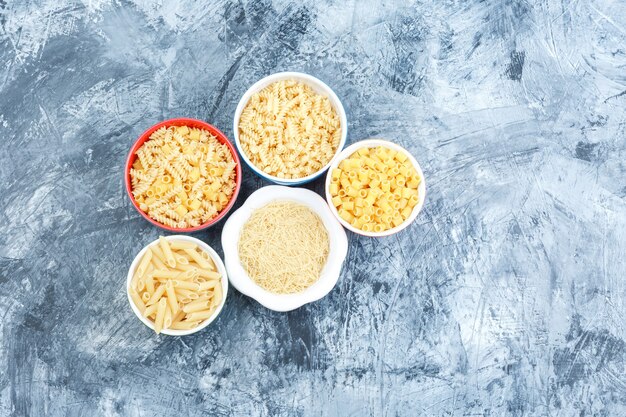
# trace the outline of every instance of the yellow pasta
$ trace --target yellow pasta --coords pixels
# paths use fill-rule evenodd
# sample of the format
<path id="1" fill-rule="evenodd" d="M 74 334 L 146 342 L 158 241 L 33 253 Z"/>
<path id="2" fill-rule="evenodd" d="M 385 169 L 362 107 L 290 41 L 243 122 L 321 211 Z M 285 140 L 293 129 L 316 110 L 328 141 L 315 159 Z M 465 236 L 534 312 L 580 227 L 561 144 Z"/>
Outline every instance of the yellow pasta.
<path id="1" fill-rule="evenodd" d="M 154 220 L 169 227 L 178 228 L 195 227 L 207 222 L 217 216 L 226 206 L 234 193 L 236 186 L 236 164 L 227 145 L 220 143 L 218 139 L 207 130 L 192 128 L 185 126 L 172 126 L 159 129 L 151 134 L 149 139 L 136 152 L 137 157 L 130 171 L 132 193 L 141 210 Z M 222 196 L 216 199 L 206 198 L 205 187 Z"/>
<path id="2" fill-rule="evenodd" d="M 188 314 L 191 313 L 204 310 L 208 310 L 210 307 L 210 303 L 208 299 L 204 299 L 202 300 L 198 300 L 191 302 L 187 304 L 183 307 L 183 311 Z"/>
<path id="3" fill-rule="evenodd" d="M 165 285 L 168 303 L 173 313 L 177 313 L 178 311 L 178 302 L 172 281 L 168 280 Z"/>
<path id="4" fill-rule="evenodd" d="M 170 243 L 170 247 L 174 250 L 189 249 L 193 249 L 197 248 L 197 245 L 193 243 L 189 242 L 181 241 L 173 241 Z"/>
<path id="5" fill-rule="evenodd" d="M 195 312 L 188 313 L 188 319 L 191 321 L 201 320 L 205 320 L 210 317 L 213 313 L 214 308 L 210 308 L 210 309 L 198 311 L 193 311 Z"/>
<path id="6" fill-rule="evenodd" d="M 159 237 L 159 245 L 163 253 L 166 260 L 166 263 L 173 269 L 176 265 L 176 261 L 173 255 L 173 253 L 170 247 L 168 241 L 163 236 Z"/>
<path id="7" fill-rule="evenodd" d="M 284 80 L 273 83 L 251 97 L 241 115 L 239 122 L 239 137 L 243 151 L 253 165 L 266 173 L 279 178 L 300 178 L 316 173 L 332 159 L 339 145 L 341 134 L 340 120 L 328 97 L 319 94 L 306 84 L 293 80 Z"/>
<path id="8" fill-rule="evenodd" d="M 178 288 L 183 289 L 191 290 L 197 293 L 199 290 L 199 285 L 196 283 L 189 282 L 183 281 L 177 281 L 174 285 L 174 286 L 177 290 Z"/>
<path id="9" fill-rule="evenodd" d="M 160 333 L 163 328 L 165 316 L 167 305 L 167 299 L 162 297 L 159 301 L 154 324 L 156 334 Z"/>
<path id="10" fill-rule="evenodd" d="M 133 301 L 140 311 L 142 315 L 146 308 L 146 306 L 141 297 L 135 288 L 131 288 L 130 291 L 131 297 Z"/>
<path id="11" fill-rule="evenodd" d="M 141 262 L 148 258 L 144 273 L 146 278 L 140 277 L 137 269 L 130 284 L 129 293 L 131 299 L 143 316 L 153 321 L 155 332 L 159 333 L 164 329 L 175 329 L 184 330 L 193 329 L 212 316 L 222 302 L 223 295 L 221 282 L 222 276 L 217 272 L 211 256 L 194 243 L 160 238 L 157 242 L 149 247 L 145 254 L 152 254 L 141 258 Z M 169 260 L 173 260 L 173 264 L 165 263 L 160 259 Z"/>
<path id="12" fill-rule="evenodd" d="M 255 209 L 244 225 L 239 236 L 238 249 L 240 262 L 248 276 L 260 287 L 270 292 L 278 294 L 289 294 L 304 291 L 315 283 L 320 277 L 329 255 L 330 246 L 328 232 L 321 218 L 306 206 L 296 202 L 287 200 L 275 200 L 262 207 Z M 216 287 L 216 294 L 222 288 Z"/>
<path id="13" fill-rule="evenodd" d="M 171 329 L 176 330 L 188 330 L 197 327 L 200 322 L 201 321 L 192 321 L 194 322 L 186 321 L 177 321 L 179 322 L 174 322 L 170 327 Z"/>
<path id="14" fill-rule="evenodd" d="M 212 279 L 219 279 L 220 275 L 219 273 L 205 269 L 201 269 L 199 270 L 198 271 L 198 275 L 205 278 Z"/>
<path id="15" fill-rule="evenodd" d="M 145 304 L 149 306 L 158 302 L 164 294 L 166 289 L 164 285 L 160 285 L 152 294 L 149 300 L 149 301 Z"/>
<path id="16" fill-rule="evenodd" d="M 214 288 L 218 286 L 219 282 L 218 280 L 210 280 L 212 281 L 207 281 L 199 284 L 199 290 L 202 291 L 209 290 Z"/>
<path id="17" fill-rule="evenodd" d="M 152 258 L 152 252 L 150 251 L 146 251 L 137 269 L 137 272 L 139 276 L 143 276 L 145 273 Z"/>
<path id="18" fill-rule="evenodd" d="M 151 306 L 147 307 L 144 311 L 143 316 L 146 318 L 152 318 L 156 315 L 158 307 L 158 304 L 154 304 Z"/>
<path id="19" fill-rule="evenodd" d="M 199 253 L 196 251 L 192 249 L 184 248 L 186 249 L 183 249 L 192 259 L 194 261 L 201 267 L 205 269 L 211 269 L 211 267 L 208 261 L 201 257 Z"/>
<path id="20" fill-rule="evenodd" d="M 421 181 L 417 172 L 405 153 L 379 146 L 374 148 L 361 148 L 340 163 L 338 167 L 331 172 L 331 182 L 329 188 L 332 203 L 337 209 L 339 216 L 354 227 L 367 232 L 381 232 L 398 226 L 408 219 L 419 201 L 418 188 Z"/>

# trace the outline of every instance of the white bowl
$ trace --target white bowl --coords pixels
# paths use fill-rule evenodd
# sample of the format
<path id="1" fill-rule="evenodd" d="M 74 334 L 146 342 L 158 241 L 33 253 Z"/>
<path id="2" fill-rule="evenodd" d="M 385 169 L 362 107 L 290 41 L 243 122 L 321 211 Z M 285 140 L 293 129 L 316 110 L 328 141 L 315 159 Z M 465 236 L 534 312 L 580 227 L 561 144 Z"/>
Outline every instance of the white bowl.
<path id="1" fill-rule="evenodd" d="M 323 174 L 328 168 L 339 153 L 345 144 L 347 136 L 347 120 L 345 111 L 341 102 L 332 89 L 320 80 L 308 74 L 296 72 L 282 72 L 270 75 L 258 81 L 249 88 L 242 97 L 236 109 L 234 120 L 233 128 L 236 146 L 241 157 L 254 172 L 261 177 L 277 184 L 284 185 L 300 185 L 311 181 Z M 282 80 L 295 80 L 306 84 L 312 88 L 315 92 L 328 97 L 340 120 L 341 134 L 341 139 L 334 156 L 325 166 L 315 173 L 305 177 L 294 179 L 287 179 L 275 177 L 264 172 L 253 164 L 243 150 L 239 136 L 239 123 L 240 117 L 251 96 L 273 83 Z"/>
<path id="2" fill-rule="evenodd" d="M 189 236 L 179 235 L 173 235 L 164 237 L 169 241 L 181 241 L 194 243 L 209 254 L 214 262 L 218 271 L 222 276 L 221 280 L 223 295 L 221 302 L 211 317 L 202 322 L 195 328 L 187 330 L 163 329 L 160 334 L 176 336 L 183 336 L 195 333 L 207 327 L 220 313 L 224 305 L 228 291 L 228 281 L 227 272 L 223 262 L 215 251 L 205 243 L 198 239 Z M 159 240 L 155 240 L 140 251 L 133 261 L 128 272 L 126 288 L 129 303 L 136 316 L 148 327 L 154 331 L 154 325 L 152 321 L 143 316 L 131 298 L 129 290 L 134 273 L 141 259 L 150 246 L 157 245 Z"/>
<path id="3" fill-rule="evenodd" d="M 328 171 L 325 184 L 325 193 L 327 201 L 331 211 L 342 225 L 349 230 L 357 234 L 372 237 L 382 237 L 391 235 L 399 232 L 409 226 L 416 218 L 423 206 L 426 195 L 426 190 L 425 179 L 421 167 L 414 157 L 404 148 L 392 142 L 381 139 L 367 139 L 353 144 L 344 149 L 336 159 L 332 163 Z M 378 146 L 383 146 L 405 154 L 414 167 L 421 179 L 418 189 L 419 200 L 408 218 L 398 226 L 381 232 L 367 232 L 355 227 L 340 217 L 338 212 L 332 201 L 332 197 L 330 193 L 330 186 L 332 175 L 332 171 L 337 168 L 341 161 L 349 157 L 355 152 L 362 148 L 374 148 Z"/>
<path id="4" fill-rule="evenodd" d="M 290 188 L 282 186 L 266 186 L 251 194 L 241 208 L 232 213 L 224 226 L 222 234 L 222 244 L 224 252 L 226 266 L 231 284 L 240 292 L 254 299 L 267 308 L 276 311 L 290 311 L 322 298 L 332 290 L 338 280 L 342 265 L 348 251 L 348 241 L 344 230 L 331 213 L 326 203 L 317 193 L 301 188 Z M 238 251 L 238 243 L 241 230 L 253 211 L 266 205 L 275 200 L 289 200 L 305 205 L 319 216 L 328 232 L 330 245 L 328 258 L 318 281 L 302 292 L 290 294 L 278 294 L 270 292 L 257 285 L 248 275 L 241 264 Z"/>

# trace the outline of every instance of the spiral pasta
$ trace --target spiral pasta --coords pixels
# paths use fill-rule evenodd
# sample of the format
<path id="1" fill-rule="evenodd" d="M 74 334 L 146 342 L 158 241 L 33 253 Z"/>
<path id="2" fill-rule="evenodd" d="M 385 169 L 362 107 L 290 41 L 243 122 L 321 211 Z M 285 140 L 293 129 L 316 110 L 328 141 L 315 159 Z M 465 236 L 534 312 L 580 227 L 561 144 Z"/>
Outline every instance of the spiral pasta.
<path id="1" fill-rule="evenodd" d="M 315 93 L 312 88 L 305 84 L 294 80 L 282 80 L 274 83 L 252 96 L 242 113 L 239 122 L 239 135 L 242 148 L 249 160 L 257 167 L 266 173 L 279 178 L 296 179 L 316 173 L 332 159 L 339 145 L 341 134 L 340 120 L 328 97 Z"/>
<path id="2" fill-rule="evenodd" d="M 234 193 L 235 188 L 236 164 L 230 151 L 226 145 L 221 143 L 209 131 L 185 126 L 162 127 L 153 133 L 137 152 L 137 157 L 130 171 L 132 193 L 141 210 L 154 220 L 169 227 L 178 228 L 194 227 L 206 222 L 218 215 L 226 206 Z"/>

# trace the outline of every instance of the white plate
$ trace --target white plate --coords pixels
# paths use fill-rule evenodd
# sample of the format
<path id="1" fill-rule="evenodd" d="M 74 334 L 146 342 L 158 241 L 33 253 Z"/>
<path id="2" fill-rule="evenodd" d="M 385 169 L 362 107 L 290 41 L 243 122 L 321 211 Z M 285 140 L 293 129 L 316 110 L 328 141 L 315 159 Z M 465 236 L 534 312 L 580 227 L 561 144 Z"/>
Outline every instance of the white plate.
<path id="1" fill-rule="evenodd" d="M 296 72 L 283 72 L 273 74 L 262 79 L 251 86 L 243 95 L 236 109 L 233 126 L 235 142 L 238 151 L 241 157 L 254 172 L 261 177 L 277 184 L 286 185 L 300 185 L 311 181 L 323 174 L 338 155 L 345 144 L 347 136 L 347 120 L 345 111 L 341 102 L 332 89 L 322 81 L 308 74 Z M 341 137 L 339 145 L 332 159 L 325 166 L 315 173 L 305 177 L 294 179 L 287 179 L 275 177 L 264 172 L 253 164 L 248 158 L 242 148 L 239 137 L 239 122 L 241 114 L 251 97 L 255 94 L 271 84 L 283 80 L 295 80 L 303 83 L 309 86 L 317 93 L 328 97 L 340 120 L 341 132 Z"/>
<path id="2" fill-rule="evenodd" d="M 222 301 L 211 317 L 202 322 L 195 328 L 187 330 L 163 329 L 160 334 L 176 336 L 181 336 L 193 334 L 207 327 L 220 313 L 225 303 L 228 291 L 228 278 L 226 269 L 223 262 L 215 251 L 209 246 L 201 240 L 189 236 L 179 235 L 171 235 L 164 238 L 169 241 L 180 241 L 194 243 L 209 254 L 214 262 L 218 271 L 222 276 L 221 280 L 223 295 Z M 132 309 L 136 316 L 148 327 L 154 331 L 154 323 L 143 316 L 132 300 L 129 290 L 135 270 L 138 266 L 141 259 L 150 246 L 158 245 L 158 239 L 145 247 L 137 254 L 130 267 L 127 278 L 126 290 L 129 302 Z"/>
<path id="3" fill-rule="evenodd" d="M 391 235 L 399 232 L 409 226 L 416 218 L 423 206 L 426 196 L 426 188 L 424 174 L 417 160 L 405 149 L 399 145 L 389 141 L 381 139 L 367 139 L 353 144 L 344 149 L 332 163 L 329 169 L 326 177 L 325 188 L 326 199 L 331 210 L 336 218 L 344 227 L 353 232 L 362 235 L 370 237 L 382 237 Z M 419 200 L 408 218 L 398 226 L 381 232 L 367 232 L 356 228 L 340 217 L 338 212 L 332 201 L 332 197 L 329 190 L 332 176 L 332 171 L 345 159 L 349 157 L 355 152 L 362 148 L 373 148 L 382 146 L 405 154 L 414 167 L 421 180 L 418 186 L 418 194 Z"/>
<path id="4" fill-rule="evenodd" d="M 338 280 L 342 265 L 347 254 L 348 244 L 347 238 L 344 230 L 334 217 L 325 201 L 318 194 L 305 189 L 280 186 L 266 186 L 251 194 L 241 208 L 231 214 L 223 228 L 222 239 L 226 267 L 228 271 L 231 284 L 240 292 L 254 299 L 267 308 L 276 311 L 290 311 L 317 300 L 328 294 L 333 288 Z M 276 200 L 289 200 L 305 205 L 319 216 L 328 232 L 330 247 L 328 259 L 317 282 L 302 292 L 293 294 L 278 294 L 270 292 L 257 285 L 248 275 L 239 261 L 238 244 L 241 229 L 254 210 L 262 207 Z"/>

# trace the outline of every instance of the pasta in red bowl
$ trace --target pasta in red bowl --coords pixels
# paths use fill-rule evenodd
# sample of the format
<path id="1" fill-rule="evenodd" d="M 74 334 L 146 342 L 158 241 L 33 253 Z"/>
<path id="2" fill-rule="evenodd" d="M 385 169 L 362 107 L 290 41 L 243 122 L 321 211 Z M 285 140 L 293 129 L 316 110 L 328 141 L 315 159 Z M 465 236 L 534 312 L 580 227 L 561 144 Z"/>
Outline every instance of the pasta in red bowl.
<path id="1" fill-rule="evenodd" d="M 127 193 L 137 211 L 147 220 L 158 227 L 175 232 L 193 232 L 209 227 L 222 219 L 233 206 L 241 185 L 241 167 L 237 153 L 224 134 L 212 125 L 196 119 L 179 118 L 164 121 L 153 126 L 142 134 L 130 150 L 125 167 L 125 184 Z"/>

